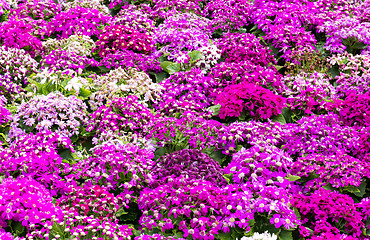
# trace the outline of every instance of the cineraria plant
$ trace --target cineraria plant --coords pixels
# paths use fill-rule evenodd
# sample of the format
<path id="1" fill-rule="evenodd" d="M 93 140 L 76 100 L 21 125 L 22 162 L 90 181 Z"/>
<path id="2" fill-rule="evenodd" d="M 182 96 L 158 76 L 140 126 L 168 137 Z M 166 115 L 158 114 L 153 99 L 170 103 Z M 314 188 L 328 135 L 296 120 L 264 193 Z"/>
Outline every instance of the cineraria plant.
<path id="1" fill-rule="evenodd" d="M 110 15 L 106 15 L 100 12 L 96 9 L 82 8 L 84 7 L 77 6 L 77 7 L 69 9 L 54 16 L 41 33 L 42 37 L 51 35 L 56 34 L 60 38 L 67 38 L 70 36 L 75 34 L 79 35 L 94 36 L 92 35 L 99 36 L 100 34 L 100 29 L 111 22 L 112 18 Z"/>
<path id="2" fill-rule="evenodd" d="M 111 54 L 107 54 L 100 62 L 99 65 L 108 69 L 123 67 L 128 68 L 135 68 L 139 70 L 139 71 L 143 71 L 149 74 L 151 72 L 157 73 L 162 71 L 158 58 L 163 54 L 158 51 L 148 55 L 146 54 L 138 53 L 128 50 L 122 50 Z"/>
<path id="3" fill-rule="evenodd" d="M 14 83 L 12 78 L 9 73 L 4 73 L 6 74 L 0 75 L 0 94 L 3 98 L 4 97 L 9 100 L 13 100 L 14 99 L 16 95 L 20 93 L 20 88 L 18 84 Z"/>
<path id="4" fill-rule="evenodd" d="M 249 24 L 250 16 L 252 8 L 252 4 L 248 1 L 238 0 L 237 1 L 233 0 L 211 0 L 206 4 L 205 8 L 202 12 L 202 15 L 211 19 L 212 21 L 212 30 L 216 31 L 221 30 L 227 31 L 238 30 L 243 27 Z"/>
<path id="5" fill-rule="evenodd" d="M 72 171 L 67 178 L 80 180 L 84 179 L 85 182 L 91 184 L 96 184 L 107 187 L 107 189 L 115 192 L 123 197 L 127 204 L 136 199 L 142 189 L 152 182 L 152 174 L 148 171 L 154 163 L 151 159 L 155 157 L 151 150 L 143 149 L 131 143 L 127 144 L 117 141 L 110 141 L 97 146 L 90 151 L 92 151 L 92 155 L 86 159 L 76 164 L 66 171 Z"/>
<path id="6" fill-rule="evenodd" d="M 147 33 L 142 33 L 132 29 L 123 25 L 114 25 L 112 26 L 107 26 L 102 30 L 98 40 L 96 43 L 96 47 L 92 51 L 99 53 L 99 57 L 104 57 L 108 54 L 123 50 L 130 50 L 138 53 L 150 54 L 154 48 L 151 36 Z"/>
<path id="7" fill-rule="evenodd" d="M 33 57 L 38 54 L 42 51 L 42 44 L 40 40 L 36 37 L 32 35 L 33 26 L 22 20 L 17 21 L 17 20 L 12 19 L 6 22 L 1 23 L 0 32 L 0 41 L 1 45 L 10 48 L 24 49 L 26 51 Z"/>
<path id="8" fill-rule="evenodd" d="M 23 18 L 31 18 L 35 20 L 48 20 L 50 19 L 57 14 L 61 12 L 62 8 L 61 5 L 58 4 L 51 0 L 34 0 L 30 1 L 26 1 L 18 6 L 18 7 L 10 12 L 10 16 L 18 17 Z"/>
<path id="9" fill-rule="evenodd" d="M 157 117 L 150 123 L 149 127 L 150 133 L 148 137 L 152 138 L 160 149 L 158 151 L 163 154 L 189 148 L 202 150 L 210 154 L 215 150 L 218 138 L 218 131 L 224 125 L 214 120 L 208 120 L 193 114 L 188 113 L 181 116 L 181 118 L 169 117 Z"/>
<path id="10" fill-rule="evenodd" d="M 62 159 L 58 153 L 58 149 L 69 149 L 73 152 L 70 139 L 65 137 L 59 136 L 53 132 L 47 131 L 48 132 L 33 134 L 33 133 L 22 135 L 16 138 L 11 142 L 9 147 L 0 148 L 0 175 L 7 177 L 13 177 L 15 178 L 19 176 L 26 177 L 31 177 L 50 190 L 50 193 L 54 196 L 61 190 L 63 189 L 63 185 L 61 175 L 61 169 L 63 166 Z"/>
<path id="11" fill-rule="evenodd" d="M 369 92 L 360 95 L 353 93 L 348 94 L 344 101 L 340 103 L 339 108 L 339 112 L 340 120 L 344 122 L 344 124 L 351 126 L 370 126 L 370 93 Z"/>
<path id="12" fill-rule="evenodd" d="M 67 2 L 64 4 L 63 5 L 66 10 L 73 8 L 75 8 L 78 6 L 89 9 L 96 9 L 100 11 L 102 13 L 106 15 L 108 15 L 110 14 L 109 10 L 106 6 L 102 4 L 102 1 L 98 0 L 91 0 L 93 1 L 87 0 L 74 0 L 76 1 L 71 1 Z"/>
<path id="13" fill-rule="evenodd" d="M 133 29 L 143 33 L 147 32 L 152 33 L 156 27 L 154 20 L 150 18 L 151 9 L 149 5 L 145 4 L 142 4 L 138 6 L 136 5 L 128 4 L 123 6 L 119 12 L 114 18 L 114 23 L 120 25 L 124 25 L 128 26 Z"/>
<path id="14" fill-rule="evenodd" d="M 82 186 L 75 186 L 71 185 L 66 188 L 64 193 L 62 197 L 56 200 L 56 206 L 59 206 L 63 211 L 74 212 L 81 216 L 92 216 L 98 220 L 108 221 L 109 220 L 115 220 L 117 219 L 115 214 L 117 213 L 121 205 L 123 205 L 122 197 L 118 196 L 116 197 L 105 188 L 98 185 L 88 185 L 86 184 Z"/>
<path id="15" fill-rule="evenodd" d="M 152 7 L 153 11 L 151 14 L 152 18 L 157 19 L 165 19 L 172 16 L 186 12 L 191 12 L 196 14 L 200 14 L 201 11 L 200 6 L 202 1 L 200 0 L 180 0 L 176 1 L 164 0 L 153 0 L 152 3 L 154 6 Z"/>
<path id="16" fill-rule="evenodd" d="M 44 219 L 50 219 L 53 217 L 60 215 L 60 210 L 53 205 L 51 196 L 47 189 L 39 183 L 31 178 L 21 177 L 16 179 L 8 178 L 3 179 L 0 185 L 0 211 L 1 215 L 0 220 L 0 226 L 8 231 L 15 231 L 11 233 L 21 235 L 25 229 L 40 223 Z"/>
<path id="17" fill-rule="evenodd" d="M 59 92 L 52 92 L 47 95 L 39 95 L 34 97 L 27 102 L 22 103 L 18 108 L 13 120 L 12 125 L 13 128 L 21 127 L 27 132 L 35 132 L 51 130 L 60 135 L 70 137 L 74 136 L 75 139 L 79 134 L 83 126 L 87 124 L 87 117 L 86 112 L 87 108 L 86 104 L 75 96 L 66 97 Z"/>
<path id="18" fill-rule="evenodd" d="M 277 146 L 281 144 L 282 140 L 282 132 L 284 131 L 284 127 L 280 123 L 276 122 L 269 121 L 264 123 L 257 121 L 252 121 L 246 122 L 235 122 L 231 124 L 220 129 L 218 135 L 218 141 L 217 148 L 222 150 L 222 153 L 227 155 L 235 153 L 235 151 L 239 150 L 243 147 L 248 148 L 255 145 L 265 145 L 265 144 Z"/>
<path id="19" fill-rule="evenodd" d="M 266 36 L 263 37 L 265 41 L 271 44 L 274 48 L 280 50 L 278 51 L 282 53 L 281 58 L 290 61 L 295 54 L 297 54 L 293 51 L 314 51 L 316 42 L 314 35 L 307 31 L 302 27 L 297 27 L 289 25 L 280 24 L 273 26 L 275 25 L 269 27 L 268 32 L 266 32 Z"/>
<path id="20" fill-rule="evenodd" d="M 240 184 L 253 193 L 253 198 L 250 202 L 251 211 L 257 221 L 254 228 L 262 230 L 264 225 L 259 222 L 261 218 L 267 220 L 277 228 L 282 226 L 286 229 L 294 228 L 300 222 L 290 205 L 291 200 L 290 195 L 298 190 L 294 183 L 287 179 L 289 177 L 292 160 L 287 154 L 275 146 L 267 145 L 256 145 L 249 149 L 244 149 L 234 154 L 231 162 L 224 170 L 229 182 Z"/>
<path id="21" fill-rule="evenodd" d="M 309 117 L 305 117 L 297 121 L 297 124 L 288 124 L 284 125 L 284 130 L 281 134 L 284 144 L 283 149 L 292 156 L 302 156 L 305 154 L 314 154 L 314 153 L 326 155 L 334 155 L 338 152 L 342 152 L 350 155 L 357 151 L 361 146 L 360 138 L 361 134 L 353 128 L 349 126 L 343 126 L 338 116 L 334 114 L 327 114 L 325 115 L 314 115 Z"/>
<path id="22" fill-rule="evenodd" d="M 14 83 L 21 84 L 27 84 L 27 76 L 35 72 L 37 72 L 37 68 L 38 64 L 25 50 L 21 49 L 12 48 L 8 48 L 4 46 L 0 46 L 0 74 L 6 74 L 10 75 Z"/>
<path id="23" fill-rule="evenodd" d="M 188 113 L 197 114 L 201 116 L 209 114 L 206 110 L 212 103 L 210 96 L 216 86 L 215 81 L 209 77 L 205 77 L 199 69 L 192 69 L 187 72 L 178 72 L 172 75 L 160 83 L 164 90 L 161 92 L 159 101 L 153 106 L 159 111 L 167 116 L 174 116 Z"/>
<path id="24" fill-rule="evenodd" d="M 238 117 L 241 121 L 249 118 L 258 119 L 268 119 L 274 116 L 280 115 L 285 105 L 285 98 L 282 97 L 275 94 L 269 90 L 257 85 L 248 83 L 247 82 L 243 82 L 238 84 L 229 86 L 224 89 L 217 97 L 214 104 L 220 104 L 221 106 L 219 116 L 221 119 L 225 119 L 227 117 Z"/>
<path id="25" fill-rule="evenodd" d="M 282 82 L 281 80 L 282 76 L 275 68 L 271 67 L 267 67 L 256 65 L 249 61 L 243 61 L 241 62 L 222 62 L 215 65 L 210 71 L 208 76 L 214 78 L 217 83 L 220 84 L 220 89 L 215 89 L 214 93 L 215 95 L 224 88 L 230 85 L 234 85 L 242 82 L 246 82 L 257 85 L 265 87 L 273 91 L 282 87 Z"/>
<path id="26" fill-rule="evenodd" d="M 54 39 L 49 39 L 46 41 L 42 43 L 46 54 L 50 54 L 53 50 L 57 50 L 60 49 L 65 51 L 68 53 L 72 53 L 72 52 L 80 56 L 85 56 L 90 57 L 92 52 L 92 50 L 95 46 L 95 42 L 88 36 L 84 35 L 71 35 L 70 37 L 63 39 L 58 40 Z"/>
<path id="27" fill-rule="evenodd" d="M 113 221 L 109 219 L 105 221 L 101 221 L 91 216 L 81 216 L 77 213 L 72 211 L 63 211 L 63 216 L 55 218 L 51 220 L 42 221 L 41 225 L 42 225 L 41 229 L 33 228 L 27 235 L 28 239 L 42 240 L 65 239 L 84 239 L 101 240 L 105 239 L 124 240 L 130 239 L 133 234 L 133 229 L 126 225 L 118 224 L 118 221 Z"/>
<path id="28" fill-rule="evenodd" d="M 86 130 L 89 132 L 95 132 L 95 136 L 93 140 L 94 143 L 115 138 L 118 136 L 123 136 L 132 135 L 138 137 L 144 137 L 148 132 L 148 124 L 152 122 L 155 117 L 149 108 L 143 105 L 135 95 L 131 95 L 123 98 L 115 98 L 110 102 L 100 107 L 90 115 L 91 119 Z"/>
<path id="29" fill-rule="evenodd" d="M 325 74 L 316 72 L 311 74 L 309 73 L 301 72 L 300 74 L 291 76 L 292 75 L 288 75 L 281 79 L 284 84 L 282 88 L 278 90 L 280 94 L 287 98 L 287 107 L 298 115 L 303 113 L 304 114 L 317 114 L 321 112 L 330 111 L 332 107 L 328 102 L 332 99 L 335 98 L 336 92 L 335 88 L 330 84 L 328 76 Z"/>
<path id="30" fill-rule="evenodd" d="M 51 51 L 51 53 L 43 58 L 41 62 L 41 68 L 48 68 L 54 70 L 61 70 L 67 68 L 75 70 L 78 70 L 80 74 L 86 68 L 90 66 L 97 66 L 97 62 L 93 59 L 89 58 L 85 56 L 78 55 L 77 53 L 66 50 L 63 50 L 59 48 L 59 49 Z"/>
<path id="31" fill-rule="evenodd" d="M 359 237 L 362 235 L 362 231 L 365 225 L 362 221 L 361 213 L 357 209 L 353 199 L 347 195 L 338 193 L 338 192 L 327 190 L 321 188 L 308 195 L 298 194 L 300 195 L 294 195 L 292 199 L 292 206 L 297 208 L 301 216 L 301 220 L 303 225 L 313 230 L 313 236 L 319 236 L 328 233 L 332 233 L 336 235 L 344 232 L 354 237 Z M 309 236 L 311 232 L 308 232 L 305 237 Z"/>
<path id="32" fill-rule="evenodd" d="M 308 190 L 329 184 L 336 188 L 344 187 L 350 185 L 358 187 L 361 184 L 364 177 L 370 176 L 370 165 L 366 161 L 352 157 L 343 153 L 339 152 L 335 154 L 327 156 L 320 154 L 310 154 L 306 156 L 299 157 L 294 163 L 292 171 L 292 174 L 310 179 L 303 186 Z"/>
<path id="33" fill-rule="evenodd" d="M 199 150 L 193 149 L 184 149 L 163 156 L 157 160 L 155 165 L 151 169 L 151 174 L 153 175 L 154 179 L 152 186 L 159 186 L 167 182 L 168 178 L 176 178 L 180 176 L 186 176 L 192 179 L 203 179 L 217 185 L 221 186 L 225 184 L 225 180 L 222 176 L 223 171 L 218 163 L 207 155 Z"/>
<path id="34" fill-rule="evenodd" d="M 276 62 L 269 49 L 260 43 L 260 39 L 252 34 L 248 33 L 227 33 L 217 42 L 217 46 L 222 52 L 221 54 L 227 63 L 248 61 L 252 64 L 257 65 L 266 66 L 277 63 Z"/>
<path id="35" fill-rule="evenodd" d="M 145 72 L 141 72 L 134 68 L 130 68 L 126 71 L 120 67 L 102 76 L 98 77 L 94 82 L 92 87 L 97 90 L 90 97 L 90 106 L 95 109 L 101 106 L 116 97 L 124 97 L 130 95 L 135 95 L 145 102 L 158 102 L 161 93 L 164 89 L 161 85 L 152 82 L 150 78 Z"/>
<path id="36" fill-rule="evenodd" d="M 170 236 L 179 232 L 179 236 L 184 238 L 191 237 L 194 239 L 214 239 L 215 235 L 222 231 L 222 220 L 221 209 L 225 206 L 227 197 L 223 191 L 209 182 L 204 180 L 188 178 L 182 176 L 178 178 L 168 178 L 168 182 L 153 189 L 144 189 L 141 193 L 139 199 L 139 208 L 144 212 L 140 219 L 140 223 L 147 232 L 154 233 L 158 231 Z"/>

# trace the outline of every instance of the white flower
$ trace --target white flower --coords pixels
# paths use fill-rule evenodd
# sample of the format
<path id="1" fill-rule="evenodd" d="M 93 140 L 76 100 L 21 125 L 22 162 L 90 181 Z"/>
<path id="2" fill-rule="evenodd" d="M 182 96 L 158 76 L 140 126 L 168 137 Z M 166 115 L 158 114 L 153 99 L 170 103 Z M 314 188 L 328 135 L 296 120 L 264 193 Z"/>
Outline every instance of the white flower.
<path id="1" fill-rule="evenodd" d="M 266 231 L 267 232 L 261 233 L 255 232 L 252 237 L 244 237 L 240 239 L 242 240 L 277 240 L 277 235 L 273 234 L 274 233 L 270 234 L 270 233 Z"/>
<path id="2" fill-rule="evenodd" d="M 76 92 L 78 95 L 80 88 L 84 85 L 81 82 L 81 81 L 80 77 L 73 77 L 68 83 L 65 88 L 67 90 L 72 90 L 72 87 Z"/>

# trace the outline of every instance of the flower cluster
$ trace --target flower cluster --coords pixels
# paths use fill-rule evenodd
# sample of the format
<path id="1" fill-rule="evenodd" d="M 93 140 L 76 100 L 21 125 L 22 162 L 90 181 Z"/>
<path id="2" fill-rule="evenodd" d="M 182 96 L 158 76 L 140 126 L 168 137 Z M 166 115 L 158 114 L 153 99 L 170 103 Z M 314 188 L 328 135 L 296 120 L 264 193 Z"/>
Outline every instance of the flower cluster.
<path id="1" fill-rule="evenodd" d="M 351 185 L 357 187 L 361 184 L 362 180 L 365 176 L 369 176 L 369 163 L 339 152 L 334 155 L 311 154 L 304 156 L 298 158 L 293 167 L 292 174 L 303 177 L 314 178 L 306 183 L 305 188 L 309 189 L 329 184 L 332 186 L 337 188 Z"/>
<path id="2" fill-rule="evenodd" d="M 185 114 L 196 113 L 200 115 L 208 113 L 204 110 L 211 105 L 212 101 L 210 96 L 216 84 L 213 78 L 205 77 L 199 69 L 193 69 L 188 72 L 178 72 L 172 75 L 167 79 L 161 82 L 160 84 L 164 90 L 163 90 L 161 95 L 162 101 L 155 105 L 155 108 L 163 114 L 171 116 L 177 113 Z"/>
<path id="3" fill-rule="evenodd" d="M 148 101 L 156 102 L 159 97 L 160 92 L 164 90 L 162 86 L 153 82 L 147 74 L 143 72 L 139 72 L 136 68 L 130 68 L 126 71 L 120 67 L 118 69 L 112 70 L 108 73 L 98 78 L 94 83 L 94 88 L 98 90 L 92 94 L 89 102 L 91 107 L 95 109 L 101 106 L 106 102 L 116 97 L 124 97 L 130 95 L 135 95 L 145 102 L 150 102 Z"/>
<path id="4" fill-rule="evenodd" d="M 33 56 L 34 56 L 42 50 L 42 44 L 40 40 L 36 37 L 32 35 L 33 26 L 22 20 L 18 21 L 12 19 L 12 20 L 2 23 L 0 29 L 0 42 L 4 46 L 10 48 L 24 49 Z"/>
<path id="5" fill-rule="evenodd" d="M 140 103 L 138 97 L 130 95 L 130 96 L 122 98 L 116 98 L 106 105 L 100 107 L 91 114 L 91 119 L 86 130 L 90 132 L 95 131 L 96 134 L 94 142 L 111 139 L 120 136 L 126 136 L 129 134 L 133 134 L 140 137 L 146 134 L 148 126 L 147 125 L 153 121 L 154 117 L 149 108 Z"/>
<path id="6" fill-rule="evenodd" d="M 222 176 L 222 170 L 220 166 L 216 161 L 211 158 L 206 154 L 198 150 L 192 149 L 185 149 L 164 156 L 157 160 L 156 164 L 151 170 L 152 174 L 157 178 L 154 181 L 153 186 L 158 186 L 173 180 L 169 180 L 181 176 L 185 176 L 191 179 L 203 179 L 212 183 L 216 185 L 224 185 L 225 181 Z"/>
<path id="7" fill-rule="evenodd" d="M 6 74 L 10 75 L 14 82 L 18 84 L 27 84 L 27 76 L 28 76 L 37 71 L 38 64 L 26 51 L 22 49 L 11 48 L 7 48 L 4 46 L 0 46 L 0 74 Z"/>
<path id="8" fill-rule="evenodd" d="M 227 117 L 239 117 L 243 114 L 245 114 L 244 118 L 267 119 L 280 114 L 282 110 L 285 105 L 285 100 L 283 97 L 276 95 L 269 90 L 257 85 L 244 82 L 226 87 L 224 91 L 217 96 L 215 103 L 221 105 L 220 113 L 219 114 L 220 118 L 224 119 Z"/>
<path id="9" fill-rule="evenodd" d="M 81 35 L 71 35 L 70 37 L 63 39 L 58 40 L 54 39 L 48 39 L 47 41 L 43 42 L 43 46 L 46 53 L 49 54 L 54 50 L 56 50 L 60 49 L 66 51 L 66 53 L 73 53 L 80 56 L 91 56 L 92 50 L 95 46 L 95 42 L 89 37 L 84 35 L 80 36 Z"/>
<path id="10" fill-rule="evenodd" d="M 20 176 L 27 177 L 31 177 L 36 180 L 50 190 L 51 195 L 55 196 L 59 190 L 63 191 L 63 184 L 61 176 L 61 169 L 63 165 L 62 160 L 58 153 L 58 149 L 69 149 L 73 151 L 70 139 L 65 137 L 59 136 L 49 131 L 49 132 L 33 134 L 33 133 L 22 135 L 18 137 L 11 143 L 9 147 L 3 148 L 0 147 L 0 161 L 1 165 L 0 170 L 0 174 L 9 177 L 16 177 Z"/>
<path id="11" fill-rule="evenodd" d="M 97 65 L 96 61 L 85 56 L 78 55 L 76 52 L 71 52 L 67 50 L 57 49 L 58 50 L 54 50 L 42 60 L 41 64 L 41 68 L 49 68 L 55 70 L 59 70 L 67 68 L 75 70 L 81 71 L 89 66 L 95 66 Z"/>
<path id="12" fill-rule="evenodd" d="M 87 117 L 86 113 L 87 105 L 75 96 L 66 97 L 62 94 L 58 92 L 52 92 L 46 96 L 42 95 L 36 96 L 29 101 L 21 104 L 17 110 L 12 123 L 13 127 L 22 127 L 26 132 L 37 131 L 44 131 L 51 130 L 60 135 L 69 137 L 76 136 L 80 133 L 82 127 L 87 124 Z"/>
<path id="13" fill-rule="evenodd" d="M 96 46 L 93 51 L 99 53 L 99 56 L 104 57 L 110 53 L 114 53 L 121 50 L 130 50 L 139 53 L 143 53 L 147 54 L 152 52 L 153 47 L 152 40 L 149 34 L 139 32 L 123 25 L 114 25 L 105 27 L 101 32 L 99 39 L 96 43 Z"/>
<path id="14" fill-rule="evenodd" d="M 287 107 L 293 111 L 301 111 L 307 114 L 318 113 L 323 110 L 331 110 L 331 105 L 327 102 L 335 97 L 336 91 L 334 87 L 330 84 L 329 79 L 325 74 L 319 73 L 317 72 L 310 74 L 303 72 L 302 73 L 294 76 L 289 75 L 281 80 L 285 86 L 280 91 L 281 94 L 287 98 Z"/>
<path id="15" fill-rule="evenodd" d="M 148 171 L 154 164 L 151 159 L 155 157 L 151 150 L 143 149 L 133 144 L 124 144 L 121 142 L 107 142 L 94 147 L 92 156 L 80 162 L 67 171 L 71 171 L 68 178 L 71 179 L 85 179 L 85 182 L 105 186 L 109 190 L 115 190 L 120 189 L 122 198 L 126 205 L 134 199 L 138 198 L 138 193 L 145 187 L 153 181 L 152 173 Z"/>
<path id="16" fill-rule="evenodd" d="M 139 199 L 139 208 L 143 211 L 143 215 L 140 219 L 140 223 L 150 230 L 157 229 L 164 233 L 168 233 L 174 230 L 183 233 L 183 237 L 186 238 L 190 235 L 195 239 L 214 239 L 214 235 L 220 231 L 222 226 L 220 223 L 221 219 L 219 214 L 226 202 L 226 196 L 220 188 L 216 187 L 208 181 L 197 179 L 188 179 L 180 177 L 175 179 L 169 178 L 167 183 L 159 186 L 153 189 L 144 189 L 141 193 Z"/>
<path id="17" fill-rule="evenodd" d="M 230 33 L 225 35 L 217 44 L 218 48 L 222 50 L 222 57 L 224 57 L 226 62 L 230 63 L 233 62 L 239 62 L 248 61 L 252 64 L 264 66 L 275 62 L 274 58 L 271 54 L 271 50 L 263 46 L 260 41 L 255 35 L 246 33 Z"/>
<path id="18" fill-rule="evenodd" d="M 361 236 L 364 225 L 362 221 L 361 213 L 357 209 L 353 199 L 346 195 L 321 188 L 311 194 L 306 196 L 302 195 L 296 195 L 292 200 L 292 206 L 296 207 L 300 212 L 303 225 L 307 226 L 313 230 L 313 234 L 317 236 L 324 235 L 330 233 L 337 235 L 342 231 L 345 230 L 354 237 Z M 309 237 L 309 234 L 305 237 Z"/>
<path id="19" fill-rule="evenodd" d="M 103 14 L 96 9 L 85 8 L 78 6 L 76 8 L 72 8 L 58 14 L 54 17 L 51 20 L 40 34 L 43 36 L 49 36 L 55 34 L 60 37 L 67 38 L 72 35 L 77 34 L 77 35 L 94 36 L 92 35 L 98 36 L 100 33 L 101 25 L 106 25 L 112 21 L 112 17 L 108 15 Z"/>
<path id="20" fill-rule="evenodd" d="M 3 229 L 8 226 L 7 220 L 19 222 L 25 227 L 41 223 L 42 219 L 50 219 L 60 214 L 60 210 L 53 205 L 51 196 L 45 187 L 35 180 L 24 177 L 19 179 L 7 178 L 3 179 L 0 185 L 0 211 L 1 215 L 0 220 L 0 225 Z"/>

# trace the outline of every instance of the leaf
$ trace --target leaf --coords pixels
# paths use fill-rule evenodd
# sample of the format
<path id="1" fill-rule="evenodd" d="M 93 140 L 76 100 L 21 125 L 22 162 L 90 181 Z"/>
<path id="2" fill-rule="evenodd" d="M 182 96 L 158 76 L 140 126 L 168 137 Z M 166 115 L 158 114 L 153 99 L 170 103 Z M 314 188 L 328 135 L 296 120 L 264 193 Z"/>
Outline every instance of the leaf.
<path id="1" fill-rule="evenodd" d="M 11 226 L 11 227 L 13 230 L 16 236 L 21 236 L 25 230 L 25 227 L 20 223 L 22 222 L 16 221 L 12 221 Z"/>
<path id="2" fill-rule="evenodd" d="M 167 67 L 172 64 L 174 63 L 169 61 L 168 61 L 164 61 L 160 63 L 160 65 L 164 71 L 168 72 L 168 71 Z"/>
<path id="3" fill-rule="evenodd" d="M 355 43 L 352 47 L 352 48 L 357 49 L 364 49 L 368 46 L 367 45 L 361 42 L 359 42 Z"/>
<path id="4" fill-rule="evenodd" d="M 285 123 L 286 125 L 286 121 L 285 118 L 283 114 L 279 114 L 279 115 L 273 117 L 272 120 L 272 121 L 277 122 L 278 122 L 284 125 Z"/>
<path id="5" fill-rule="evenodd" d="M 286 177 L 287 180 L 292 181 L 296 181 L 300 179 L 301 179 L 301 177 L 294 175 L 288 175 L 290 176 Z"/>
<path id="6" fill-rule="evenodd" d="M 333 78 L 334 78 L 339 75 L 340 75 L 339 68 L 339 66 L 337 65 L 333 66 L 329 71 L 331 73 L 332 77 Z"/>
<path id="7" fill-rule="evenodd" d="M 344 190 L 351 193 L 360 193 L 360 190 L 356 187 L 352 185 L 348 185 L 350 186 L 346 186 L 342 189 Z"/>
<path id="8" fill-rule="evenodd" d="M 74 159 L 72 155 L 72 153 L 70 149 L 67 149 L 63 150 L 59 152 L 59 156 L 63 158 L 61 159 L 72 160 Z"/>
<path id="9" fill-rule="evenodd" d="M 276 69 L 278 71 L 284 67 L 285 66 L 273 65 Z"/>
<path id="10" fill-rule="evenodd" d="M 222 164 L 225 159 L 224 153 L 223 155 L 221 149 L 220 151 L 216 151 L 211 154 L 210 157 L 216 161 L 221 165 L 222 165 Z"/>
<path id="11" fill-rule="evenodd" d="M 176 73 L 174 72 L 179 72 L 181 70 L 180 65 L 176 63 L 172 63 L 171 65 L 167 66 L 168 73 L 171 74 Z"/>
<path id="12" fill-rule="evenodd" d="M 218 104 L 213 106 L 212 106 L 206 109 L 210 111 L 211 111 L 213 116 L 217 116 L 219 113 L 221 106 L 222 105 Z"/>
<path id="13" fill-rule="evenodd" d="M 157 83 L 159 83 L 166 79 L 168 77 L 168 73 L 164 72 L 160 72 L 162 73 L 155 73 L 156 84 Z"/>
<path id="14" fill-rule="evenodd" d="M 242 113 L 241 111 L 241 115 L 237 118 L 241 121 L 244 121 L 246 118 L 246 114 L 244 110 Z"/>
<path id="15" fill-rule="evenodd" d="M 362 197 L 361 198 L 365 195 L 366 191 L 366 187 L 367 183 L 366 180 L 364 181 L 360 184 L 358 188 L 359 190 L 359 192 L 355 192 L 354 194 L 358 197 Z"/>
<path id="16" fill-rule="evenodd" d="M 224 174 L 223 177 L 227 182 L 229 184 L 230 184 L 232 180 L 233 174 Z"/>
<path id="17" fill-rule="evenodd" d="M 192 59 L 190 60 L 194 62 L 197 61 L 202 58 L 203 54 L 199 51 L 195 50 L 196 51 L 193 51 L 189 53 L 188 52 L 188 56 Z"/>
<path id="18" fill-rule="evenodd" d="M 79 96 L 81 96 L 86 99 L 89 98 L 92 93 L 90 90 L 83 88 L 81 88 L 79 92 Z"/>
<path id="19" fill-rule="evenodd" d="M 280 240 L 293 240 L 292 233 L 291 231 L 283 230 L 279 233 L 278 238 Z"/>
<path id="20" fill-rule="evenodd" d="M 103 73 L 106 73 L 110 71 L 110 69 L 104 66 L 98 66 L 99 70 Z"/>

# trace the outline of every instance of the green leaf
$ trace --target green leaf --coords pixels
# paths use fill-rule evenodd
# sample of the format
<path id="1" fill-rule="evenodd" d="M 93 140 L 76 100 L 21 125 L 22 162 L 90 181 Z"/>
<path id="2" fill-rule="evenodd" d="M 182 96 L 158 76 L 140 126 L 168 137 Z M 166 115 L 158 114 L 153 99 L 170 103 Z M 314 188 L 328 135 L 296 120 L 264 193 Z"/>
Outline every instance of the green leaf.
<path id="1" fill-rule="evenodd" d="M 13 230 L 15 235 L 17 236 L 21 236 L 25 230 L 25 227 L 20 223 L 22 222 L 16 221 L 12 221 L 11 226 L 11 227 Z"/>
<path id="2" fill-rule="evenodd" d="M 168 73 L 166 72 L 162 72 L 160 73 L 156 73 L 155 75 L 156 83 L 159 83 L 166 79 L 168 77 Z"/>
<path id="3" fill-rule="evenodd" d="M 167 67 L 172 64 L 174 63 L 169 61 L 168 61 L 164 61 L 160 63 L 160 65 L 164 71 L 168 72 L 168 71 Z"/>
<path id="4" fill-rule="evenodd" d="M 352 48 L 357 49 L 364 49 L 368 46 L 367 45 L 361 42 L 359 42 L 355 43 L 352 47 Z"/>
<path id="5" fill-rule="evenodd" d="M 283 230 L 279 233 L 278 238 L 280 240 L 293 240 L 292 233 L 291 231 Z"/>
<path id="6" fill-rule="evenodd" d="M 106 73 L 110 71 L 110 69 L 104 66 L 98 66 L 98 68 L 102 73 Z"/>
<path id="7" fill-rule="evenodd" d="M 90 90 L 83 88 L 81 88 L 79 92 L 79 96 L 81 96 L 86 99 L 89 98 L 92 93 Z"/>
<path id="8" fill-rule="evenodd" d="M 356 187 L 352 185 L 348 185 L 350 186 L 346 186 L 342 189 L 344 190 L 351 193 L 360 193 L 360 190 Z"/>
<path id="9" fill-rule="evenodd" d="M 63 158 L 61 159 L 72 160 L 74 159 L 72 155 L 72 153 L 70 149 L 67 149 L 63 150 L 59 152 L 59 156 Z"/>
<path id="10" fill-rule="evenodd" d="M 232 180 L 233 174 L 224 174 L 223 177 L 228 183 L 229 184 L 230 184 Z"/>
<path id="11" fill-rule="evenodd" d="M 196 61 L 197 61 L 202 58 L 203 54 L 199 51 L 195 50 L 196 51 L 193 51 L 189 53 L 188 54 L 191 59 L 191 61 L 195 62 Z"/>
<path id="12" fill-rule="evenodd" d="M 284 67 L 285 66 L 273 65 L 276 69 L 278 71 Z"/>
<path id="13" fill-rule="evenodd" d="M 219 113 L 221 106 L 222 105 L 218 104 L 213 106 L 212 106 L 206 109 L 210 111 L 211 111 L 213 116 L 217 116 Z"/>
<path id="14" fill-rule="evenodd" d="M 359 192 L 355 192 L 354 194 L 358 197 L 362 197 L 361 198 L 365 195 L 366 191 L 366 187 L 367 183 L 366 180 L 364 181 L 360 184 L 358 188 L 359 190 Z"/>
<path id="15" fill-rule="evenodd" d="M 286 177 L 287 180 L 292 181 L 296 181 L 300 179 L 301 179 L 301 177 L 294 175 L 290 175 Z"/>
<path id="16" fill-rule="evenodd" d="M 241 121 L 244 121 L 246 118 L 246 114 L 244 110 L 242 113 L 241 111 L 241 115 L 237 118 Z"/>
<path id="17" fill-rule="evenodd" d="M 179 72 L 181 70 L 180 65 L 176 63 L 172 63 L 171 65 L 167 66 L 168 73 L 170 74 L 174 74 L 175 72 Z"/>
<path id="18" fill-rule="evenodd" d="M 286 121 L 285 118 L 283 114 L 279 114 L 279 115 L 273 117 L 272 120 L 272 121 L 277 122 L 278 122 L 284 125 L 285 123 L 286 125 Z"/>
<path id="19" fill-rule="evenodd" d="M 322 187 L 326 190 L 337 190 L 333 187 L 332 186 L 332 185 L 328 183 L 329 184 L 327 184 L 324 186 Z"/>

